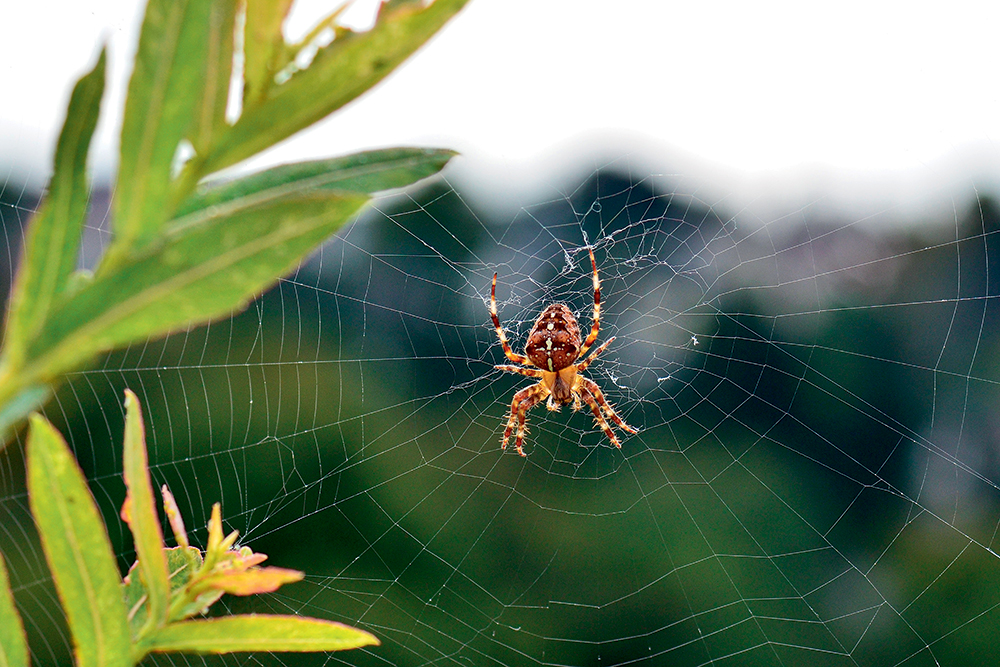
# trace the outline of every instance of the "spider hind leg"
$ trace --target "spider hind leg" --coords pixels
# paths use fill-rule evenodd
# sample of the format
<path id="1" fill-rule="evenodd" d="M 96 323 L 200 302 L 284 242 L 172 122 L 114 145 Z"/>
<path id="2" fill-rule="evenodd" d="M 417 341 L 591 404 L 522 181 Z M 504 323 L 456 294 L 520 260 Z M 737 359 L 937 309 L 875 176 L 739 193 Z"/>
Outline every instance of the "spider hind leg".
<path id="1" fill-rule="evenodd" d="M 595 418 L 597 424 L 601 427 L 605 434 L 618 449 L 621 449 L 621 444 L 611 429 L 596 402 L 593 394 L 585 388 L 581 388 L 580 392 L 582 399 L 586 402 Z"/>
<path id="2" fill-rule="evenodd" d="M 619 427 L 623 430 L 631 434 L 638 433 L 638 429 L 630 426 L 624 422 L 604 396 L 597 384 L 586 378 L 580 377 L 579 390 L 586 401 L 587 394 L 594 400 L 592 404 L 588 399 L 588 403 L 591 407 L 592 411 L 599 405 L 604 414 Z M 617 443 L 617 439 L 613 437 L 613 440 Z M 604 424 L 607 423 L 605 419 Z"/>
<path id="3" fill-rule="evenodd" d="M 543 400 L 548 396 L 549 392 L 543 383 L 538 383 L 516 393 L 513 398 L 510 415 L 501 441 L 502 449 L 506 449 L 508 441 L 516 425 L 516 434 L 515 447 L 519 456 L 526 456 L 523 450 L 523 439 L 527 432 L 526 421 L 526 412 Z"/>

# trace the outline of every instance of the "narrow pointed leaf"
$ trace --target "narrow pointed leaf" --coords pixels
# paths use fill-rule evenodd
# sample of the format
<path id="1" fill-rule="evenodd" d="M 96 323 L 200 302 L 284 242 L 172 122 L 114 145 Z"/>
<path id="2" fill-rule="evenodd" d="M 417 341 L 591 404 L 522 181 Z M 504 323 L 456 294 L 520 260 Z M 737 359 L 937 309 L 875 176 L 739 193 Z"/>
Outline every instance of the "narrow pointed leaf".
<path id="1" fill-rule="evenodd" d="M 223 545 L 224 537 L 221 516 L 221 504 L 217 502 L 213 504 L 209 521 L 207 527 L 208 537 L 205 552 L 205 569 L 212 569 L 220 559 L 226 550 Z"/>
<path id="2" fill-rule="evenodd" d="M 42 417 L 32 415 L 27 446 L 27 481 L 29 500 L 41 541 L 74 640 L 76 664 L 82 667 L 107 667 L 130 665 L 130 636 L 121 589 L 121 580 L 106 530 L 82 472 L 58 431 Z"/>
<path id="3" fill-rule="evenodd" d="M 29 356 L 46 378 L 69 370 L 96 353 L 226 316 L 243 307 L 297 264 L 361 208 L 367 198 L 357 194 L 314 193 L 276 198 L 262 204 L 245 201 L 214 207 L 177 223 L 160 242 L 111 273 L 96 278 L 55 311 L 51 323 L 29 349 Z"/>
<path id="4" fill-rule="evenodd" d="M 237 3 L 233 0 L 210 0 L 210 10 L 207 27 L 207 51 L 204 63 L 203 82 L 194 120 L 195 124 L 190 133 L 190 140 L 196 152 L 203 152 L 208 148 L 218 133 L 227 129 L 225 117 L 232 74 L 234 42 L 234 25 Z"/>
<path id="5" fill-rule="evenodd" d="M 205 580 L 207 586 L 231 595 L 244 596 L 274 592 L 283 585 L 299 581 L 304 577 L 304 573 L 294 570 L 276 567 L 267 567 L 243 571 L 226 572 Z"/>
<path id="6" fill-rule="evenodd" d="M 156 499 L 148 468 L 148 461 L 141 408 L 133 391 L 126 390 L 126 412 L 123 466 L 129 506 L 129 526 L 133 536 L 140 572 L 148 598 L 148 616 L 150 624 L 161 625 L 166 622 L 170 588 L 164 540 L 156 508 Z"/>
<path id="7" fill-rule="evenodd" d="M 27 647 L 23 624 L 17 611 L 11 590 L 4 558 L 0 554 L 0 667 L 27 667 L 29 663 Z"/>
<path id="8" fill-rule="evenodd" d="M 251 104 L 263 98 L 273 84 L 273 80 L 277 70 L 277 65 L 285 48 L 282 25 L 292 4 L 292 0 L 249 0 L 247 4 L 245 29 L 244 94 L 245 104 Z"/>
<path id="9" fill-rule="evenodd" d="M 76 265 L 89 198 L 89 183 L 86 173 L 86 162 L 91 139 L 98 119 L 104 88 L 106 53 L 102 50 L 95 67 L 78 81 L 73 91 L 55 153 L 54 170 L 46 200 L 32 222 L 26 235 L 23 257 L 11 299 L 5 339 L 5 358 L 15 364 L 19 362 L 29 341 L 45 320 L 56 297 L 63 292 Z"/>
<path id="10" fill-rule="evenodd" d="M 177 194 L 171 192 L 171 170 L 180 141 L 188 136 L 202 100 L 208 96 L 197 93 L 205 88 L 206 63 L 208 59 L 211 17 L 214 3 L 203 0 L 150 0 L 147 6 L 134 68 L 130 82 L 122 127 L 119 168 L 113 214 L 114 238 L 100 269 L 107 270 L 124 262 L 131 252 L 156 235 L 170 214 L 168 202 Z"/>
<path id="11" fill-rule="evenodd" d="M 213 149 L 200 169 L 200 173 L 207 174 L 248 158 L 318 121 L 371 88 L 420 47 L 464 5 L 467 0 L 437 0 L 429 6 L 414 0 L 394 0 L 383 4 L 376 26 L 364 33 L 342 32 L 332 44 L 320 50 L 308 68 L 295 74 L 289 81 L 273 87 L 267 97 L 256 106 L 245 106 L 239 120 Z"/>
<path id="12" fill-rule="evenodd" d="M 322 189 L 350 192 L 369 193 L 404 187 L 439 172 L 456 153 L 450 150 L 413 148 L 393 148 L 364 152 L 338 158 L 283 165 L 208 189 L 188 199 L 179 213 L 185 215 L 204 208 L 252 196 L 265 197 L 276 197 L 299 191 Z"/>
<path id="13" fill-rule="evenodd" d="M 165 483 L 161 488 L 164 510 L 173 533 L 176 542 L 179 547 L 189 547 L 189 542 L 183 520 L 173 494 L 169 490 L 168 486 Z"/>
<path id="14" fill-rule="evenodd" d="M 230 551 L 233 555 L 229 562 L 232 568 L 245 570 L 259 565 L 269 558 L 266 554 L 253 552 L 249 547 L 244 546 L 235 551 Z"/>
<path id="15" fill-rule="evenodd" d="M 379 644 L 378 639 L 367 632 L 334 622 L 295 616 L 239 615 L 219 618 L 179 622 L 161 629 L 140 646 L 148 652 L 169 652 L 178 651 L 204 653 L 258 652 L 308 652 L 344 650 Z"/>

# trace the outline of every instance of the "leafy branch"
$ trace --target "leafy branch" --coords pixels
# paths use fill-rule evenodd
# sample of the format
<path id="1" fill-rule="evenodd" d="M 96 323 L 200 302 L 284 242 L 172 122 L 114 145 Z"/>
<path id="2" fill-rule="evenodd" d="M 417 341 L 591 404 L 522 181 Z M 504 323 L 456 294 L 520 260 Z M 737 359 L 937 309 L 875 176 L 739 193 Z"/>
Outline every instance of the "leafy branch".
<path id="1" fill-rule="evenodd" d="M 140 407 L 133 393 L 127 392 L 124 473 L 128 493 L 122 513 L 134 536 L 137 561 L 123 581 L 105 529 L 84 476 L 59 432 L 38 413 L 68 372 L 85 367 L 110 350 L 232 315 L 290 271 L 381 191 L 405 187 L 440 171 L 455 154 L 443 149 L 393 148 L 279 167 L 227 180 L 217 174 L 316 122 L 368 90 L 414 52 L 463 6 L 467 0 L 388 0 L 371 30 L 359 34 L 339 26 L 333 11 L 299 43 L 287 44 L 281 32 L 292 0 L 148 0 L 122 125 L 111 242 L 93 274 L 75 270 L 91 191 L 85 166 L 104 93 L 106 54 L 75 85 L 57 145 L 49 191 L 26 233 L 22 257 L 9 302 L 0 357 L 0 450 L 31 416 L 26 451 L 29 502 L 73 637 L 78 665 L 134 665 L 152 652 L 330 651 L 379 643 L 372 635 L 337 623 L 295 616 L 198 617 L 224 594 L 246 595 L 270 591 L 301 578 L 302 573 L 260 565 L 266 557 L 235 546 L 236 534 L 223 535 L 220 506 L 213 507 L 205 552 L 191 547 L 170 491 L 162 490 L 163 506 L 178 546 L 165 547 L 148 468 Z M 28 665 L 29 654 L 4 563 L 0 556 L 0 667 Z"/>
<path id="2" fill-rule="evenodd" d="M 84 476 L 61 435 L 45 418 L 32 415 L 27 447 L 28 493 L 30 505 L 74 640 L 76 663 L 82 666 L 135 665 L 150 653 L 178 652 L 223 653 L 242 651 L 333 651 L 379 644 L 371 634 L 339 623 L 298 616 L 242 615 L 199 619 L 223 594 L 250 595 L 275 591 L 284 584 L 302 580 L 302 572 L 274 567 L 260 567 L 266 556 L 235 545 L 238 533 L 223 534 L 220 504 L 214 504 L 208 526 L 208 542 L 204 552 L 191 546 L 173 496 L 164 485 L 162 489 L 163 505 L 178 546 L 167 548 L 156 509 L 147 458 L 140 403 L 131 391 L 126 391 L 126 417 L 124 447 L 124 476 L 127 492 L 121 513 L 133 536 L 138 559 L 124 579 L 120 577 L 107 531 Z M 6 585 L 0 588 L 0 665 L 28 665 L 25 636 Z"/>
<path id="3" fill-rule="evenodd" d="M 428 6 L 417 0 L 386 1 L 373 28 L 360 34 L 337 25 L 334 11 L 300 43 L 286 44 L 281 31 L 291 0 L 149 0 L 124 111 L 113 213 L 113 238 L 93 275 L 75 270 L 90 193 L 85 164 L 104 92 L 106 56 L 103 50 L 94 68 L 75 85 L 57 148 L 48 195 L 27 231 L 21 264 L 11 296 L 0 357 L 0 448 L 31 412 L 43 406 L 66 373 L 84 367 L 106 351 L 231 315 L 253 300 L 362 209 L 375 192 L 402 187 L 439 172 L 455 153 L 441 149 L 394 148 L 280 167 L 225 182 L 213 176 L 313 124 L 375 85 L 429 38 L 464 5 L 466 0 L 437 0 Z M 234 90 L 244 93 L 237 111 L 228 102 Z"/>

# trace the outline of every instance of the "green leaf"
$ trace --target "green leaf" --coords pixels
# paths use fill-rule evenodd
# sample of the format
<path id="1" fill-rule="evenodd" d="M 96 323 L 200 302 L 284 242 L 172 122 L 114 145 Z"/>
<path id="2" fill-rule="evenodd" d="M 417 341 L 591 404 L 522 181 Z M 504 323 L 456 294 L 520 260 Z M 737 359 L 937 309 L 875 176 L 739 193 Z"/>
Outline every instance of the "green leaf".
<path id="1" fill-rule="evenodd" d="M 106 54 L 103 48 L 95 67 L 78 81 L 72 93 L 65 120 L 56 149 L 53 175 L 46 200 L 32 222 L 25 240 L 23 257 L 11 298 L 5 341 L 4 359 L 15 365 L 19 362 L 28 343 L 47 318 L 54 300 L 65 290 L 71 274 L 75 270 L 90 193 L 86 170 L 86 162 L 91 139 L 98 119 L 104 88 Z"/>
<path id="2" fill-rule="evenodd" d="M 48 563 L 74 639 L 76 664 L 82 667 L 107 667 L 117 665 L 131 665 L 129 630 L 121 590 L 121 580 L 106 530 L 82 472 L 58 431 L 42 417 L 36 414 L 31 417 L 27 449 L 27 485 L 30 504 Z"/>
<path id="3" fill-rule="evenodd" d="M 190 546 L 179 546 L 166 549 L 166 551 L 170 573 L 170 583 L 172 592 L 186 585 L 203 564 L 203 558 L 201 552 L 198 548 Z"/>
<path id="4" fill-rule="evenodd" d="M 195 547 L 173 547 L 167 550 L 167 554 L 171 577 L 170 583 L 172 593 L 176 593 L 181 588 L 188 585 L 191 580 L 201 569 L 204 561 L 200 550 Z M 186 595 L 181 596 L 184 604 L 172 606 L 169 621 L 172 622 L 207 613 L 210 607 L 221 598 L 224 592 L 217 590 L 209 590 L 191 599 Z"/>
<path id="5" fill-rule="evenodd" d="M 369 31 L 362 33 L 340 31 L 333 43 L 319 51 L 309 67 L 295 74 L 289 81 L 271 88 L 268 96 L 257 105 L 244 107 L 242 116 L 205 159 L 198 173 L 208 174 L 248 158 L 318 121 L 370 89 L 421 46 L 464 5 L 467 0 L 437 0 L 428 7 L 416 0 L 393 0 L 383 5 L 376 25 Z"/>
<path id="6" fill-rule="evenodd" d="M 148 599 L 148 617 L 151 624 L 155 626 L 166 623 L 170 588 L 163 536 L 156 508 L 156 499 L 149 472 L 142 413 L 137 397 L 131 390 L 126 390 L 126 411 L 123 464 L 125 481 L 128 492 L 126 500 L 127 512 L 122 508 L 133 535 L 140 571 Z"/>
<path id="7" fill-rule="evenodd" d="M 249 0 L 246 7 L 244 78 L 244 104 L 251 104 L 263 98 L 271 87 L 285 48 L 282 25 L 292 4 L 292 0 Z"/>
<path id="8" fill-rule="evenodd" d="M 202 93 L 196 108 L 195 124 L 190 134 L 190 140 L 196 152 L 203 152 L 208 148 L 218 133 L 227 129 L 225 118 L 232 75 L 234 43 L 234 26 L 237 3 L 232 0 L 210 0 L 210 12 L 208 19 L 207 53 L 204 63 Z"/>
<path id="9" fill-rule="evenodd" d="M 23 625 L 15 605 L 10 586 L 4 559 L 0 554 L 0 667 L 28 667 L 29 663 L 26 640 Z"/>
<path id="10" fill-rule="evenodd" d="M 327 238 L 364 204 L 367 198 L 353 193 L 308 193 L 275 198 L 265 202 L 243 200 L 210 208 L 177 222 L 160 242 L 111 273 L 98 277 L 55 311 L 50 325 L 37 337 L 28 355 L 38 374 L 49 379 L 65 372 L 99 352 L 226 316 L 246 305 Z"/>
<path id="11" fill-rule="evenodd" d="M 53 394 L 53 388 L 49 385 L 34 385 L 23 388 L 18 388 L 16 394 L 11 398 L 0 403 L 3 407 L 0 411 L 0 451 L 5 446 L 26 417 L 32 412 L 41 408 Z"/>
<path id="12" fill-rule="evenodd" d="M 147 6 L 126 103 L 122 127 L 119 168 L 113 211 L 114 239 L 100 267 L 101 273 L 123 263 L 131 253 L 157 234 L 170 216 L 169 202 L 178 195 L 172 191 L 171 172 L 180 141 L 188 135 L 203 99 L 214 98 L 216 87 L 207 95 L 200 94 L 207 84 L 205 80 L 209 50 L 211 16 L 216 3 L 199 0 L 150 0 Z"/>
<path id="13" fill-rule="evenodd" d="M 123 595 L 129 615 L 129 620 L 133 635 L 137 636 L 144 628 L 148 619 L 148 599 L 146 588 L 139 575 L 140 566 L 138 562 L 133 565 L 123 583 Z M 196 547 L 174 547 L 165 550 L 170 576 L 169 584 L 172 593 L 186 585 L 202 564 L 201 552 Z M 179 609 L 171 609 L 173 616 L 168 621 L 177 620 L 206 612 L 209 606 L 224 594 L 220 591 L 210 591 L 208 595 L 200 596 L 190 604 Z"/>
<path id="14" fill-rule="evenodd" d="M 367 632 L 334 622 L 295 616 L 239 615 L 219 618 L 186 621 L 172 624 L 158 631 L 142 644 L 141 648 L 148 652 L 182 651 L 200 653 L 223 653 L 256 651 L 299 652 L 334 651 L 379 644 L 378 639 Z"/>
<path id="15" fill-rule="evenodd" d="M 280 166 L 220 185 L 208 188 L 187 200 L 178 214 L 185 215 L 209 207 L 251 196 L 274 197 L 294 192 L 322 189 L 348 192 L 369 193 L 403 187 L 439 172 L 456 153 L 444 149 L 392 148 L 354 154 L 349 156 Z"/>
<path id="16" fill-rule="evenodd" d="M 148 596 L 139 571 L 140 567 L 137 561 L 131 566 L 122 583 L 123 599 L 125 604 L 132 637 L 137 637 L 148 619 Z"/>

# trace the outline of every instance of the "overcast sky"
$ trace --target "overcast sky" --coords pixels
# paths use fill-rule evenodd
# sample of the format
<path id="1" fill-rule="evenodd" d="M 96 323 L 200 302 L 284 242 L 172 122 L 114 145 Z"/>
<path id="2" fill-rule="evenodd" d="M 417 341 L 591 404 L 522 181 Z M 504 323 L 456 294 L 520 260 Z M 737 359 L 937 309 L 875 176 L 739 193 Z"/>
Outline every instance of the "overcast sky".
<path id="1" fill-rule="evenodd" d="M 810 173 L 889 177 L 906 183 L 925 179 L 930 171 L 966 181 L 1000 165 L 1000 103 L 997 44 L 1000 3 L 962 0 L 946 3 L 843 1 L 834 3 L 761 1 L 683 2 L 652 0 L 474 0 L 429 46 L 371 93 L 306 135 L 285 143 L 263 161 L 286 161 L 394 144 L 438 145 L 460 149 L 471 166 L 511 181 L 530 179 L 593 153 L 597 145 L 669 170 L 709 167 L 738 180 Z M 110 173 L 129 53 L 133 50 L 142 4 L 134 0 L 36 0 L 5 5 L 5 38 L 0 45 L 5 101 L 0 107 L 0 182 L 14 174 L 43 183 L 72 82 L 92 64 L 102 39 L 111 42 L 113 86 L 105 102 L 114 112 L 100 128 L 96 167 L 99 177 Z M 326 2 L 311 0 L 288 29 L 294 33 Z"/>

